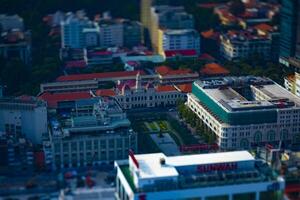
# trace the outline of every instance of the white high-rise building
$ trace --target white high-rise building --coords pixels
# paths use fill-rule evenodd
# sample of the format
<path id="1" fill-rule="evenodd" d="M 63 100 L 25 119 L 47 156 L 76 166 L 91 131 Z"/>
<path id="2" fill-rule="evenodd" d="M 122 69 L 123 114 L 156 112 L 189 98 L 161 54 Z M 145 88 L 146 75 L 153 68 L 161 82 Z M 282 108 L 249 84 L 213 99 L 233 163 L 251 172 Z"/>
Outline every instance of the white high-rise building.
<path id="1" fill-rule="evenodd" d="M 62 22 L 61 23 L 61 32 L 62 44 L 62 48 L 70 47 L 71 48 L 84 48 L 85 46 L 85 35 L 83 31 L 85 28 L 89 28 L 93 27 L 92 23 L 85 15 L 84 11 L 77 11 L 76 14 L 71 13 L 67 13 L 66 20 Z"/>
<path id="2" fill-rule="evenodd" d="M 123 25 L 122 21 L 115 20 L 109 19 L 103 19 L 98 22 L 98 23 L 100 31 L 100 46 L 105 47 L 113 47 L 118 46 L 122 47 L 124 43 L 123 38 Z"/>
<path id="3" fill-rule="evenodd" d="M 163 47 L 164 51 L 169 50 L 192 50 L 190 49 L 196 50 L 199 55 L 200 52 L 200 38 L 199 34 L 196 30 L 192 29 L 176 29 L 178 30 L 173 29 L 169 29 L 167 30 L 163 30 Z"/>

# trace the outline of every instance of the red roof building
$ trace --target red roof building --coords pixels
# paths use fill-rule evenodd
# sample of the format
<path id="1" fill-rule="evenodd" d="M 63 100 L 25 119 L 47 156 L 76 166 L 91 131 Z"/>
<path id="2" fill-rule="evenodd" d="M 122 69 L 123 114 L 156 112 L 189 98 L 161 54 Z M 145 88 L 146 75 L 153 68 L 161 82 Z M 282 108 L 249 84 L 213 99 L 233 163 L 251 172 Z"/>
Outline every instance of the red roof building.
<path id="1" fill-rule="evenodd" d="M 70 69 L 71 68 L 85 68 L 86 66 L 86 62 L 83 60 L 75 60 L 71 61 L 67 61 L 65 65 L 65 67 Z"/>
<path id="2" fill-rule="evenodd" d="M 97 96 L 115 96 L 116 94 L 114 90 L 112 89 L 100 89 L 95 92 Z"/>
<path id="3" fill-rule="evenodd" d="M 213 76 L 228 75 L 230 72 L 226 69 L 220 65 L 216 63 L 210 63 L 208 64 L 207 64 L 200 70 L 200 74 L 204 76 Z"/>
<path id="4" fill-rule="evenodd" d="M 49 108 L 57 108 L 57 106 L 58 102 L 69 101 L 73 101 L 83 99 L 87 99 L 92 98 L 92 95 L 88 92 L 74 92 L 56 93 L 52 93 L 46 92 L 42 94 L 37 98 L 46 101 Z"/>
<path id="5" fill-rule="evenodd" d="M 167 92 L 176 91 L 176 88 L 174 86 L 170 85 L 160 85 L 156 87 L 156 92 Z"/>
<path id="6" fill-rule="evenodd" d="M 167 66 L 160 66 L 155 68 L 156 73 L 157 73 L 162 76 L 175 75 L 183 75 L 193 73 L 190 69 L 182 69 L 174 70 Z"/>
<path id="7" fill-rule="evenodd" d="M 192 91 L 192 83 L 187 83 L 189 84 L 182 84 L 176 85 L 176 87 L 180 92 L 187 93 L 191 93 Z"/>
<path id="8" fill-rule="evenodd" d="M 190 49 L 188 50 L 167 50 L 164 52 L 165 56 L 167 59 L 177 57 L 189 58 L 193 58 L 197 57 L 197 51 L 194 49 Z"/>
<path id="9" fill-rule="evenodd" d="M 134 76 L 134 79 L 138 72 L 139 73 L 142 75 L 145 75 L 145 73 L 143 70 L 140 70 L 136 71 L 126 71 L 110 72 L 100 73 L 82 74 L 78 74 L 61 76 L 56 79 L 58 81 L 76 81 L 89 80 L 98 79 L 111 78 L 128 77 Z"/>

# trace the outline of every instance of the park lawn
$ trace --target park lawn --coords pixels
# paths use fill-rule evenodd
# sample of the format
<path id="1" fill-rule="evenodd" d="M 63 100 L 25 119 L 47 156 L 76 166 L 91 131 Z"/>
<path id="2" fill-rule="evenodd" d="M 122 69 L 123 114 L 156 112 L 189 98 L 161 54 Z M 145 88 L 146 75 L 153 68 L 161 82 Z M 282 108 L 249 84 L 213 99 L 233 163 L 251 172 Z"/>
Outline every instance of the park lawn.
<path id="1" fill-rule="evenodd" d="M 163 120 L 164 121 L 159 120 L 161 121 L 157 121 L 157 123 L 160 129 L 165 132 L 170 130 L 169 127 L 168 122 Z"/>
<path id="2" fill-rule="evenodd" d="M 156 121 L 151 121 L 153 122 L 148 122 L 149 126 L 150 127 L 152 132 L 158 132 L 159 130 L 156 123 L 154 122 Z"/>

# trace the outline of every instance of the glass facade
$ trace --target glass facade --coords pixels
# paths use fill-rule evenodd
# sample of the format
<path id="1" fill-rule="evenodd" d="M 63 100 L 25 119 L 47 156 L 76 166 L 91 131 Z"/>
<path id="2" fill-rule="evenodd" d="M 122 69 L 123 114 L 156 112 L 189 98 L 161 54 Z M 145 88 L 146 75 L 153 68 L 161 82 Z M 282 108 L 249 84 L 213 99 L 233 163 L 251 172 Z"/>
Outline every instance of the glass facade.
<path id="1" fill-rule="evenodd" d="M 235 112 L 228 112 L 225 110 L 212 99 L 208 96 L 202 91 L 193 83 L 192 90 L 192 92 L 209 111 L 214 115 L 221 121 L 228 124 L 233 125 L 242 125 L 253 124 L 272 123 L 276 123 L 277 121 L 277 114 L 276 110 L 262 110 L 264 111 L 256 110 L 251 110 L 251 112 L 247 111 Z"/>
<path id="2" fill-rule="evenodd" d="M 300 29 L 296 27 L 299 26 L 298 19 L 298 13 L 300 12 L 299 8 L 300 0 L 284 0 L 283 2 L 282 0 L 281 17 L 281 21 L 280 26 L 281 30 L 280 43 L 280 56 L 283 57 L 291 57 L 295 56 L 295 54 L 297 43 L 296 45 L 297 37 L 297 31 Z"/>

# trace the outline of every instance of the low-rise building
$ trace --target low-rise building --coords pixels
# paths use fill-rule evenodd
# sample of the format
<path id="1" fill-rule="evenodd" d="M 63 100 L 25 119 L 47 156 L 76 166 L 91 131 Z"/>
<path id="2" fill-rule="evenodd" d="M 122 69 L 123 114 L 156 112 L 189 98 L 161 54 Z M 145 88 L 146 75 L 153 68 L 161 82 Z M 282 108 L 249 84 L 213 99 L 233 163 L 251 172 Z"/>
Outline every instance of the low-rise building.
<path id="1" fill-rule="evenodd" d="M 73 106 L 67 108 L 50 118 L 50 127 L 49 134 L 55 166 L 58 168 L 82 166 L 113 162 L 115 160 L 125 158 L 128 154 L 129 149 L 133 149 L 137 150 L 137 134 L 130 128 L 131 124 L 119 105 L 114 99 L 106 97 L 107 98 L 95 98 L 79 100 L 75 101 Z"/>
<path id="2" fill-rule="evenodd" d="M 18 58 L 23 61 L 27 65 L 31 63 L 31 32 L 28 30 L 24 30 L 24 26 L 23 19 L 17 15 L 7 16 L 9 15 L 0 15 L 0 56 L 1 56 L 7 59 L 10 58 Z"/>
<path id="3" fill-rule="evenodd" d="M 263 162 L 255 159 L 249 152 L 245 151 L 224 152 L 220 153 L 200 154 L 168 157 L 161 153 L 134 155 L 131 150 L 128 160 L 122 160 L 114 162 L 117 169 L 116 188 L 115 194 L 117 199 L 124 200 L 153 199 L 159 200 L 172 199 L 179 199 L 226 200 L 248 200 L 281 200 L 283 197 L 283 193 L 285 186 L 285 180 Z"/>
<path id="4" fill-rule="evenodd" d="M 199 74 L 196 72 L 191 71 L 193 70 L 187 69 L 180 69 L 174 70 L 167 66 L 160 66 L 155 68 L 155 72 L 157 73 L 159 79 L 158 80 L 159 83 L 162 84 L 172 84 L 186 83 L 190 83 L 198 79 L 199 78 Z"/>
<path id="5" fill-rule="evenodd" d="M 113 62 L 113 54 L 111 51 L 101 50 L 94 50 L 84 49 L 84 59 L 88 66 L 93 67 L 93 66 L 102 65 L 112 64 Z"/>
<path id="6" fill-rule="evenodd" d="M 47 132 L 47 112 L 46 103 L 33 97 L 22 97 L 18 98 L 4 98 L 0 99 L 0 131 L 9 134 L 17 136 L 23 135 L 27 139 L 34 144 L 42 144 L 43 137 Z"/>
<path id="7" fill-rule="evenodd" d="M 289 75 L 284 78 L 284 85 L 287 90 L 296 95 L 300 97 L 300 74 L 296 72 L 294 73 L 296 74 L 293 74 Z"/>
<path id="8" fill-rule="evenodd" d="M 158 85 L 156 86 L 149 82 L 143 85 L 142 77 L 137 73 L 136 81 L 127 81 L 118 85 L 114 92 L 114 98 L 116 99 L 123 109 L 142 108 L 161 107 L 174 106 L 178 100 L 182 100 L 186 99 L 186 93 L 179 90 L 173 85 Z M 100 91 L 99 89 L 98 94 L 101 94 Z"/>
<path id="9" fill-rule="evenodd" d="M 300 128 L 299 124 L 300 116 L 300 98 L 292 94 L 271 80 L 266 78 L 248 76 L 246 77 L 233 77 L 211 78 L 203 79 L 193 83 L 192 93 L 188 94 L 187 106 L 197 115 L 207 129 L 217 136 L 217 142 L 221 149 L 248 149 L 267 144 L 281 145 L 285 148 L 289 148 L 293 144 L 299 143 Z"/>
<path id="10" fill-rule="evenodd" d="M 199 74 L 188 69 L 184 69 L 174 70 L 169 67 L 163 66 L 156 68 L 156 74 L 148 74 L 142 70 L 128 71 L 110 72 L 100 73 L 82 74 L 64 75 L 57 78 L 55 82 L 45 83 L 41 84 L 40 89 L 40 93 L 47 92 L 52 92 L 56 93 L 61 92 L 70 92 L 87 91 L 100 89 L 103 84 L 110 82 L 126 81 L 131 80 L 135 80 L 137 74 L 139 73 L 142 77 L 142 82 L 147 84 L 149 82 L 156 84 L 168 85 L 177 84 L 190 83 L 198 79 Z"/>
<path id="11" fill-rule="evenodd" d="M 255 31 L 251 30 L 245 31 L 230 31 L 224 34 L 220 34 L 220 53 L 222 58 L 226 60 L 233 61 L 238 61 L 242 59 L 246 59 L 252 56 L 260 56 L 266 60 L 272 59 L 272 50 L 271 52 L 272 44 L 272 40 L 266 36 L 258 35 Z"/>
<path id="12" fill-rule="evenodd" d="M 162 30 L 163 34 L 163 39 L 162 43 L 163 49 L 164 51 L 171 50 L 196 50 L 197 54 L 200 54 L 200 38 L 199 34 L 196 30 L 192 29 L 168 29 L 166 30 Z"/>

